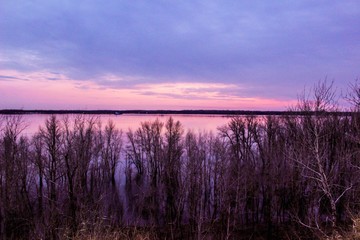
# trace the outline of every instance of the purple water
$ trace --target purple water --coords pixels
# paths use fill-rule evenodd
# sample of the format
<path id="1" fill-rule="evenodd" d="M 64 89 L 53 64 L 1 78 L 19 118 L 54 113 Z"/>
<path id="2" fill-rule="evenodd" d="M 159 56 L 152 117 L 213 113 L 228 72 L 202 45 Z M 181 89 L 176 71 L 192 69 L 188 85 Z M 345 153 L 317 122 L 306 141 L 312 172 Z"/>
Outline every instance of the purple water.
<path id="1" fill-rule="evenodd" d="M 216 133 L 217 131 L 217 127 L 222 126 L 230 121 L 230 116 L 210 115 L 150 115 L 128 114 L 114 116 L 116 115 L 85 115 L 91 117 L 98 117 L 102 123 L 102 128 L 106 125 L 109 120 L 113 121 L 118 129 L 122 129 L 125 133 L 130 128 L 135 130 L 140 126 L 141 122 L 149 121 L 153 121 L 157 119 L 165 123 L 170 116 L 175 120 L 181 122 L 185 130 L 185 131 L 192 130 L 196 132 L 200 131 L 204 131 Z M 51 115 L 41 114 L 31 114 L 27 115 L 23 115 L 25 121 L 28 127 L 22 132 L 29 137 L 39 130 L 39 126 L 44 126 L 45 120 Z M 60 120 L 64 118 L 64 115 L 56 115 Z M 76 115 L 70 115 L 69 114 L 70 118 L 75 118 Z"/>

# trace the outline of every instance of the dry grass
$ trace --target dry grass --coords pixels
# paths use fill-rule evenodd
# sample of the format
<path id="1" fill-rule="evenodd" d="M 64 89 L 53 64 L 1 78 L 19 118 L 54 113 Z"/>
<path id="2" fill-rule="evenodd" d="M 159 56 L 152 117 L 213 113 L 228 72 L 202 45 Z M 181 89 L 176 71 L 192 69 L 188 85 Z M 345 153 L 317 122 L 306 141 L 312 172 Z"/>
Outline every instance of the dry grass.
<path id="1" fill-rule="evenodd" d="M 351 231 L 348 232 L 342 236 L 336 237 L 333 239 L 337 239 L 354 240 L 360 240 L 360 219 L 358 216 L 357 218 L 353 217 L 352 222 L 353 220 L 353 223 Z"/>

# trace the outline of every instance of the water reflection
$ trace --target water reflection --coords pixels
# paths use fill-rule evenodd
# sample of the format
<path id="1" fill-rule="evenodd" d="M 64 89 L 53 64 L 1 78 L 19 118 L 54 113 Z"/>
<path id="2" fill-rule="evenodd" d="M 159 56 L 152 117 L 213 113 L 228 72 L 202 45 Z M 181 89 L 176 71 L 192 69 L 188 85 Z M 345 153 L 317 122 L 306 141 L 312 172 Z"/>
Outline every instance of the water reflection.
<path id="1" fill-rule="evenodd" d="M 229 121 L 230 116 L 212 115 L 156 115 L 126 114 L 121 115 L 85 115 L 88 116 L 98 117 L 101 121 L 103 126 L 105 126 L 109 120 L 112 120 L 115 124 L 117 128 L 126 131 L 130 128 L 134 130 L 140 127 L 141 122 L 149 121 L 153 121 L 157 119 L 162 122 L 166 122 L 167 119 L 171 116 L 173 117 L 175 121 L 180 121 L 185 129 L 185 131 L 192 130 L 195 132 L 202 131 L 211 131 L 216 133 L 217 127 L 221 126 L 225 124 Z M 37 132 L 40 126 L 44 126 L 45 120 L 51 115 L 41 114 L 30 114 L 28 115 L 24 115 L 24 118 L 28 126 L 23 132 L 23 134 L 30 136 Z M 58 115 L 59 119 L 63 119 L 66 115 Z M 69 114 L 70 118 L 74 118 L 78 115 L 70 115 Z"/>

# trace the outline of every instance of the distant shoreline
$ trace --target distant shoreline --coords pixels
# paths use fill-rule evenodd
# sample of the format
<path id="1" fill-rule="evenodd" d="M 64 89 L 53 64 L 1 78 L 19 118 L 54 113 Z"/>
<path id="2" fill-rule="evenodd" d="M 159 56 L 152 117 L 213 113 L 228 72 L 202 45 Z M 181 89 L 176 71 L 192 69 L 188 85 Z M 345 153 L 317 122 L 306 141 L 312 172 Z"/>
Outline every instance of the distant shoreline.
<path id="1" fill-rule="evenodd" d="M 0 110 L 0 114 L 4 115 L 25 114 L 94 114 L 107 114 L 111 115 L 134 114 L 147 114 L 151 115 L 153 114 L 176 115 L 263 115 L 267 116 L 276 115 L 314 115 L 317 113 L 315 112 L 287 111 L 272 111 L 232 110 L 33 110 L 11 109 L 4 109 Z M 355 112 L 325 112 L 325 114 L 331 115 L 348 116 L 352 115 Z"/>

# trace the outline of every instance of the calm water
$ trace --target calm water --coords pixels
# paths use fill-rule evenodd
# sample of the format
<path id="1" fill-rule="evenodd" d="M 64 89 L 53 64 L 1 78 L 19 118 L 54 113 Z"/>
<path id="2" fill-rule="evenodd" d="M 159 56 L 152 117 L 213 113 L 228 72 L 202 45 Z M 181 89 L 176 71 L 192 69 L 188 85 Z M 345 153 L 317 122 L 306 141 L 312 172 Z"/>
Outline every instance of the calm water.
<path id="1" fill-rule="evenodd" d="M 184 127 L 185 131 L 192 130 L 196 132 L 201 131 L 211 131 L 216 134 L 217 130 L 217 127 L 222 126 L 230 121 L 230 116 L 211 115 L 149 115 L 129 114 L 117 115 L 119 116 L 111 115 L 96 115 L 101 120 L 103 128 L 110 119 L 114 122 L 118 129 L 123 129 L 121 130 L 126 131 L 130 128 L 134 130 L 138 128 L 142 122 L 149 121 L 153 121 L 157 119 L 165 123 L 169 117 L 172 116 L 176 121 L 180 121 Z M 51 115 L 37 114 L 31 114 L 29 115 L 23 115 L 27 125 L 28 125 L 23 134 L 30 136 L 36 132 L 37 132 L 40 126 L 44 126 L 45 120 Z M 57 115 L 58 119 L 63 119 L 65 115 Z M 68 115 L 71 117 L 75 117 L 75 115 Z M 90 117 L 95 115 L 85 115 Z"/>

